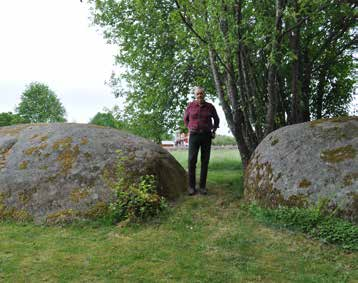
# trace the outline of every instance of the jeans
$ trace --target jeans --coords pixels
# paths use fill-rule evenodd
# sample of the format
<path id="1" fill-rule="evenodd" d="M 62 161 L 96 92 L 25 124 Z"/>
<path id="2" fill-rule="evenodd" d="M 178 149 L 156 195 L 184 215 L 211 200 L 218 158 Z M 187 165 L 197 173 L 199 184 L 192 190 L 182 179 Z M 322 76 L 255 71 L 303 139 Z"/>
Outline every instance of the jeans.
<path id="1" fill-rule="evenodd" d="M 209 161 L 210 157 L 211 143 L 211 132 L 205 132 L 203 133 L 190 133 L 189 142 L 188 170 L 189 180 L 189 187 L 195 190 L 196 180 L 196 166 L 199 149 L 201 149 L 201 162 L 200 183 L 200 188 L 202 189 L 206 188 L 206 183 L 208 168 Z"/>

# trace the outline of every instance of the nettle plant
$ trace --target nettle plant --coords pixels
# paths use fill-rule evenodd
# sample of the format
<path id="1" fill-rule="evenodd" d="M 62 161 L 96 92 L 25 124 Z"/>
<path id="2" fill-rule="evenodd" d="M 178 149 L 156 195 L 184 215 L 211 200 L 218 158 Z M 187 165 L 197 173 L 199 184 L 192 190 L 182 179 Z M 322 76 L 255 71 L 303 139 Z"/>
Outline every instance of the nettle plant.
<path id="1" fill-rule="evenodd" d="M 157 190 L 158 181 L 154 175 L 144 175 L 139 178 L 135 178 L 128 173 L 125 167 L 125 163 L 127 159 L 119 149 L 117 153 L 119 157 L 117 165 L 117 172 L 118 179 L 114 186 L 114 189 L 116 193 L 116 199 L 109 206 L 111 217 L 114 222 L 118 222 L 128 220 L 132 222 L 136 222 L 146 220 L 149 218 L 156 216 L 167 207 L 167 202 L 164 197 L 158 195 Z"/>

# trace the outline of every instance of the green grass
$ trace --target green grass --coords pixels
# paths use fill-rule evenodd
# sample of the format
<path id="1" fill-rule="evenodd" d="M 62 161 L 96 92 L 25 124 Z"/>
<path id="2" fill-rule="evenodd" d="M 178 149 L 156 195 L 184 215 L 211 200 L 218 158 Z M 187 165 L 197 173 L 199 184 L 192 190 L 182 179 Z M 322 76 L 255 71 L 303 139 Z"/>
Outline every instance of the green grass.
<path id="1" fill-rule="evenodd" d="M 305 282 L 357 282 L 357 253 L 348 253 L 334 246 L 308 239 L 301 233 L 271 228 L 259 222 L 247 211 L 242 199 L 242 171 L 237 151 L 213 151 L 208 178 L 209 195 L 205 196 L 184 197 L 173 204 L 166 214 L 145 224 L 133 224 L 125 226 L 108 226 L 98 223 L 69 225 L 61 227 L 40 226 L 7 222 L 0 223 L 0 282 L 146 282 Z M 186 152 L 172 152 L 182 164 L 186 164 Z"/>
<path id="2" fill-rule="evenodd" d="M 346 220 L 334 216 L 328 213 L 323 209 L 318 206 L 316 207 L 303 208 L 293 207 L 280 207 L 275 209 L 263 208 L 254 203 L 248 204 L 248 209 L 256 218 L 269 225 L 287 228 L 291 230 L 303 232 L 309 236 L 325 242 L 338 245 L 344 249 L 358 252 L 358 226 Z"/>
<path id="3" fill-rule="evenodd" d="M 240 156 L 238 150 L 211 150 L 211 157 L 209 165 L 208 187 L 218 187 L 222 190 L 229 191 L 238 196 L 242 196 L 243 190 L 243 184 L 242 180 L 243 176 L 242 165 L 240 160 Z M 188 152 L 185 150 L 179 150 L 175 151 L 170 152 L 186 170 L 188 166 Z M 200 152 L 199 152 L 196 175 L 198 180 L 200 172 Z"/>

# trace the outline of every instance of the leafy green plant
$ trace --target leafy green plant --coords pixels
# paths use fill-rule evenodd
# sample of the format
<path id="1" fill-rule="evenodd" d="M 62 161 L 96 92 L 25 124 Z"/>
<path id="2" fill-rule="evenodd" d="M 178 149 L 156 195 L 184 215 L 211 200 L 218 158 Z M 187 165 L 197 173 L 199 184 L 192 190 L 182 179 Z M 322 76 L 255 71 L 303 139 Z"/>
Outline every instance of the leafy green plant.
<path id="1" fill-rule="evenodd" d="M 116 200 L 109 205 L 111 219 L 115 222 L 127 220 L 134 222 L 141 221 L 157 215 L 167 207 L 167 203 L 164 197 L 158 195 L 157 190 L 157 181 L 154 175 L 145 175 L 140 177 L 139 180 L 130 177 L 127 173 L 124 165 L 127 157 L 120 156 L 117 166 L 117 170 L 118 180 L 114 187 L 116 194 Z M 116 151 L 120 154 L 122 152 Z"/>
<path id="2" fill-rule="evenodd" d="M 254 203 L 249 205 L 249 210 L 255 217 L 268 224 L 272 224 L 276 226 L 283 227 L 300 231 L 314 238 L 319 239 L 324 242 L 338 245 L 345 249 L 349 250 L 358 251 L 358 226 L 348 221 L 338 218 L 331 214 L 326 214 L 324 202 L 317 204 L 317 206 L 309 208 L 285 207 L 280 207 L 276 209 L 270 209 L 261 207 Z"/>

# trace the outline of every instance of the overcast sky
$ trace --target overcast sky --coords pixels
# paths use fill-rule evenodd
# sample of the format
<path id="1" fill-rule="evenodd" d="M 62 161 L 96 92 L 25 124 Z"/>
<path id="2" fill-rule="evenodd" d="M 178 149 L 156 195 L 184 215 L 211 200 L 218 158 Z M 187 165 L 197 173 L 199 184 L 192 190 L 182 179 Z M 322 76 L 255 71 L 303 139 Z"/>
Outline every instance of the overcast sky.
<path id="1" fill-rule="evenodd" d="M 108 81 L 113 70 L 119 70 L 113 64 L 116 47 L 107 45 L 100 32 L 96 31 L 96 27 L 90 25 L 88 6 L 78 0 L 18 0 L 14 1 L 6 0 L 0 0 L 0 112 L 13 112 L 20 101 L 20 97 L 25 88 L 30 82 L 37 81 L 47 84 L 56 94 L 66 109 L 68 122 L 87 123 L 97 112 L 102 111 L 104 107 L 111 108 L 116 104 L 120 106 L 120 100 L 115 98 L 109 87 L 104 84 Z M 222 110 L 217 106 L 218 113 L 221 119 L 219 134 L 228 134 L 229 132 Z"/>
<path id="2" fill-rule="evenodd" d="M 110 88 L 104 84 L 114 69 L 113 64 L 113 57 L 116 47 L 105 44 L 105 41 L 95 28 L 90 26 L 88 7 L 76 0 L 34 0 L 30 1 L 22 0 L 14 1 L 0 0 L 0 34 L 1 38 L 0 53 L 0 112 L 13 111 L 15 107 L 20 101 L 20 97 L 25 88 L 30 82 L 37 81 L 47 84 L 56 94 L 66 108 L 68 121 L 86 122 L 104 107 L 110 107 L 119 102 L 111 93 Z"/>
<path id="3" fill-rule="evenodd" d="M 104 84 L 108 81 L 113 70 L 119 70 L 113 64 L 116 47 L 108 45 L 96 28 L 90 24 L 89 15 L 89 6 L 77 0 L 19 0 L 15 1 L 5 0 L 0 0 L 0 36 L 1 40 L 0 51 L 0 112 L 14 112 L 15 106 L 19 104 L 21 94 L 29 83 L 35 81 L 45 83 L 55 92 L 67 111 L 67 121 L 72 122 L 87 123 L 97 112 L 102 111 L 104 107 L 112 108 L 115 104 L 120 105 L 120 100 L 115 98 L 109 87 Z M 229 134 L 222 110 L 218 109 L 222 121 L 218 134 Z"/>

